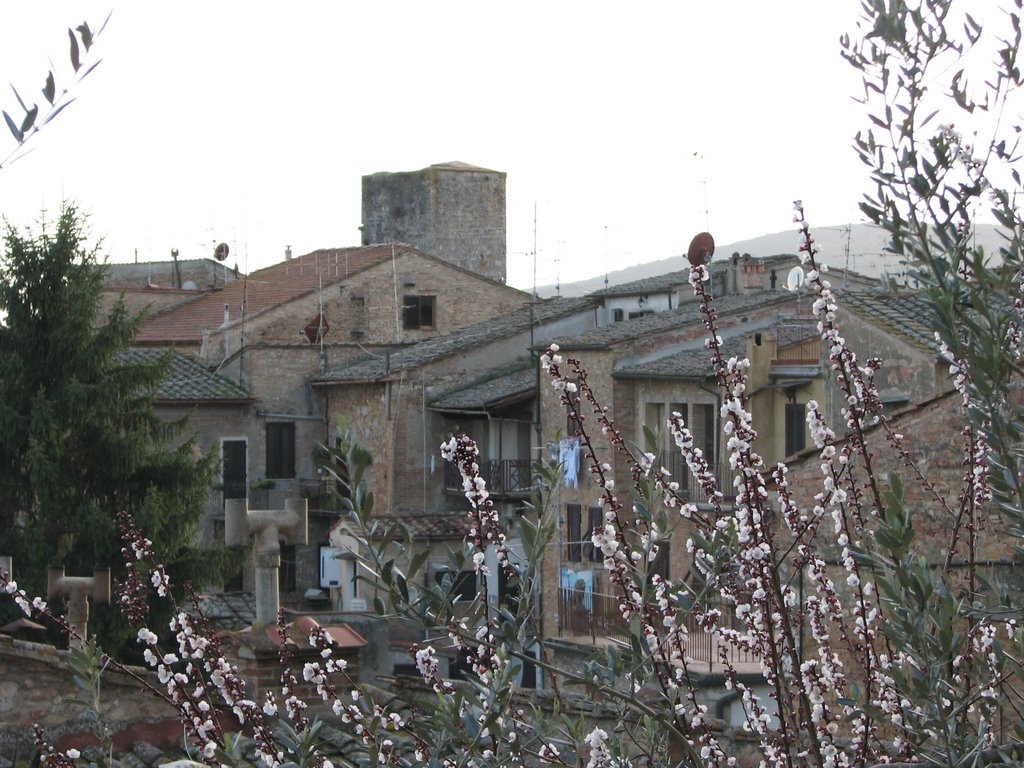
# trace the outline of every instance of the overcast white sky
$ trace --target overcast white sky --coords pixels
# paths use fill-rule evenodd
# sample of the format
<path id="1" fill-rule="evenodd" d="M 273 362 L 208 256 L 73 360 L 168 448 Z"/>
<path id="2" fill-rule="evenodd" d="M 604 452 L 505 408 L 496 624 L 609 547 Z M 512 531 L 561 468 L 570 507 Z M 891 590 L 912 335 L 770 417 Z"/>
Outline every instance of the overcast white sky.
<path id="1" fill-rule="evenodd" d="M 821 225 L 860 221 L 855 208 L 868 177 L 850 148 L 852 134 L 864 125 L 863 110 L 852 99 L 860 81 L 839 55 L 838 36 L 855 30 L 860 0 L 653 2 L 459 2 L 153 3 L 88 1 L 5 4 L 0 11 L 0 80 L 37 100 L 51 57 L 61 78 L 69 73 L 67 27 L 86 19 L 95 27 L 114 12 L 94 51 L 104 62 L 74 91 L 77 101 L 31 141 L 32 152 L 0 172 L 0 213 L 21 225 L 68 197 L 90 213 L 93 235 L 102 236 L 113 261 L 166 259 L 174 247 L 185 257 L 211 256 L 214 242 L 226 240 L 243 271 L 280 261 L 288 244 L 297 252 L 359 243 L 361 175 L 459 160 L 507 172 L 509 283 L 523 288 L 533 284 L 533 209 L 537 208 L 538 284 L 570 281 L 683 252 L 694 234 L 708 227 L 721 245 L 790 227 L 792 199 L 803 198 L 812 221 Z M 18 106 L 10 89 L 0 89 L 0 105 L 11 113 Z M 5 130 L 0 133 L 0 157 L 14 147 Z"/>

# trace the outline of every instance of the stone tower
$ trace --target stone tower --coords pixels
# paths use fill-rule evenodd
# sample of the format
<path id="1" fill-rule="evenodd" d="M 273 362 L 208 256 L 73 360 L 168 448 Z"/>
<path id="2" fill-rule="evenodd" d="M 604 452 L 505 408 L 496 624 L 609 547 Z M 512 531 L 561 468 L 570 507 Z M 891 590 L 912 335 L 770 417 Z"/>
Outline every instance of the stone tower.
<path id="1" fill-rule="evenodd" d="M 449 162 L 410 172 L 391 173 L 383 172 L 362 177 L 362 243 L 366 245 L 391 242 L 404 242 L 428 254 L 503 283 L 506 279 L 506 173 L 478 167 L 459 162 Z"/>

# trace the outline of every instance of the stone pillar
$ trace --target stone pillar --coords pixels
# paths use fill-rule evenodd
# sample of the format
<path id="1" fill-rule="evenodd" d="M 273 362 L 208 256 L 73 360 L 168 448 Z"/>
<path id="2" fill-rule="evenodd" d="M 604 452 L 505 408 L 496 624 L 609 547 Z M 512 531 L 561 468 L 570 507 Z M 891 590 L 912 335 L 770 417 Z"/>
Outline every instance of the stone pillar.
<path id="1" fill-rule="evenodd" d="M 63 566 L 48 568 L 48 580 L 47 599 L 68 598 L 67 622 L 77 631 L 78 637 L 71 637 L 69 643 L 71 647 L 81 648 L 88 639 L 88 620 L 89 610 L 88 597 L 99 603 L 109 603 L 111 596 L 111 578 L 110 569 L 94 569 L 94 577 L 67 577 Z"/>
<path id="2" fill-rule="evenodd" d="M 276 624 L 280 605 L 279 588 L 280 548 L 279 538 L 284 536 L 286 543 L 304 545 L 308 544 L 308 512 L 306 499 L 286 499 L 284 510 L 249 510 L 247 499 L 230 499 L 225 502 L 225 542 L 228 547 L 240 548 L 245 546 L 250 535 L 255 537 L 255 569 L 256 625 Z"/>

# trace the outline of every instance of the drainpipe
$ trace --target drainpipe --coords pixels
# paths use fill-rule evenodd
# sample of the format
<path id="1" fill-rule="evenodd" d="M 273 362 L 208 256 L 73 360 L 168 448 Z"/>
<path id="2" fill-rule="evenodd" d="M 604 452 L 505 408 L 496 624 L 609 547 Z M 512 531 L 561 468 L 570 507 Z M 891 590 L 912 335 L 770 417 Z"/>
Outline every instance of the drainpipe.
<path id="1" fill-rule="evenodd" d="M 389 379 L 385 381 L 385 420 L 391 420 L 391 381 Z M 390 350 L 385 350 L 385 375 L 386 377 L 390 375 Z"/>
<path id="2" fill-rule="evenodd" d="M 715 396 L 716 408 L 715 416 L 716 420 L 715 424 L 716 444 L 715 442 L 716 454 L 720 448 L 718 437 L 720 431 L 717 426 L 721 418 L 722 398 L 720 390 L 707 388 L 704 383 L 700 383 L 699 389 Z M 720 466 L 720 460 L 715 466 Z M 721 459 L 720 455 L 715 458 Z M 720 481 L 722 478 L 715 478 Z"/>
<path id="3" fill-rule="evenodd" d="M 224 319 L 221 327 L 223 343 L 224 355 L 225 360 L 230 356 L 230 344 L 228 332 L 228 328 L 230 321 L 229 305 L 225 302 L 224 307 Z"/>

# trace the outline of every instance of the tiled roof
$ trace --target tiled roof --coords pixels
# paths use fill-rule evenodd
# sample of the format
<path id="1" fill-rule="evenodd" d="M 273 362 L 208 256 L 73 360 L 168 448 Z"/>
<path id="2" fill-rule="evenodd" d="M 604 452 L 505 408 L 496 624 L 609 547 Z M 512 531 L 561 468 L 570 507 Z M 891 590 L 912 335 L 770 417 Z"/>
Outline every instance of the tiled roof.
<path id="1" fill-rule="evenodd" d="M 625 360 L 615 366 L 613 376 L 620 378 L 663 378 L 703 380 L 714 375 L 713 362 L 709 351 L 702 341 L 653 359 L 638 361 Z M 722 353 L 726 358 L 746 355 L 747 328 L 743 332 L 723 339 Z"/>
<path id="2" fill-rule="evenodd" d="M 557 339 L 560 346 L 567 349 L 578 347 L 603 347 L 655 333 L 702 324 L 697 303 L 690 303 L 678 308 L 612 324 L 586 332 L 576 337 Z M 792 294 L 780 292 L 760 292 L 747 295 L 733 295 L 715 299 L 713 304 L 718 315 L 723 316 L 795 301 Z"/>
<path id="3" fill-rule="evenodd" d="M 158 387 L 157 400 L 186 402 L 251 400 L 251 396 L 247 390 L 223 376 L 214 373 L 194 357 L 172 350 L 146 349 L 130 349 L 122 353 L 118 358 L 124 362 L 137 363 L 153 363 L 161 360 L 165 354 L 171 355 L 167 375 Z"/>
<path id="4" fill-rule="evenodd" d="M 519 308 L 505 315 L 466 327 L 452 333 L 428 339 L 393 353 L 387 358 L 380 355 L 341 367 L 331 369 L 313 381 L 326 382 L 350 382 L 378 380 L 392 374 L 413 369 L 464 350 L 476 348 L 496 340 L 507 337 L 528 329 L 534 324 L 547 322 L 578 313 L 595 305 L 594 301 L 588 298 L 556 298 Z"/>
<path id="5" fill-rule="evenodd" d="M 437 539 L 463 539 L 467 534 L 469 523 L 466 512 L 461 511 L 427 514 L 416 514 L 374 517 L 387 525 L 380 527 L 374 536 L 378 537 L 382 535 L 385 528 L 400 522 L 407 530 L 410 535 L 419 540 L 424 538 Z"/>
<path id="6" fill-rule="evenodd" d="M 525 395 L 534 391 L 537 385 L 537 368 L 527 367 L 512 373 L 491 378 L 485 381 L 478 382 L 468 387 L 448 393 L 432 402 L 431 407 L 436 410 L 460 410 L 483 409 L 491 405 L 503 403 L 520 395 Z"/>
<path id="7" fill-rule="evenodd" d="M 850 292 L 843 295 L 840 307 L 854 312 L 881 328 L 895 335 L 901 336 L 920 348 L 935 351 L 933 312 L 926 295 L 919 292 L 909 292 L 886 294 L 862 292 Z"/>
<path id="8" fill-rule="evenodd" d="M 660 275 L 644 278 L 595 291 L 587 295 L 595 297 L 630 295 L 665 292 L 682 285 L 687 285 L 689 280 L 689 270 L 681 270 Z"/>
<path id="9" fill-rule="evenodd" d="M 478 166 L 460 161 L 451 161 L 443 163 L 433 164 L 429 167 L 435 169 L 452 171 L 481 172 L 498 173 L 498 171 Z"/>
<path id="10" fill-rule="evenodd" d="M 256 619 L 256 604 L 255 595 L 251 592 L 230 593 L 212 592 L 198 596 L 199 606 L 203 614 L 215 630 L 223 630 L 236 631 L 252 626 Z"/>
<path id="11" fill-rule="evenodd" d="M 363 247 L 322 249 L 287 260 L 250 274 L 202 297 L 151 316 L 142 323 L 136 336 L 135 344 L 200 343 L 203 329 L 217 330 L 224 322 L 224 306 L 228 304 L 231 323 L 239 319 L 244 298 L 247 318 L 317 290 L 322 285 L 339 281 L 393 257 L 391 244 Z M 414 249 L 407 246 L 395 246 L 399 256 Z"/>
<path id="12" fill-rule="evenodd" d="M 786 347 L 799 344 L 820 337 L 821 333 L 817 330 L 816 321 L 808 321 L 777 323 L 774 329 L 776 336 L 778 349 L 781 350 Z"/>

